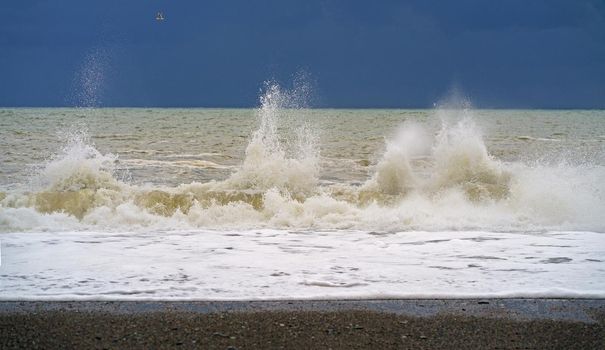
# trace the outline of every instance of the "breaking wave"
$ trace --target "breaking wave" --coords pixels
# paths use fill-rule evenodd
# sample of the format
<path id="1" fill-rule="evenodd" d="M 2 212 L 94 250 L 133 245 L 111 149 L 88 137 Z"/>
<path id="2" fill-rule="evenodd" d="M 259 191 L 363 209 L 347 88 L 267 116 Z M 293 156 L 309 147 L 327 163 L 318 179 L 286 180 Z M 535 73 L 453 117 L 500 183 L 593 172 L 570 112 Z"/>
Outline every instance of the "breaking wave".
<path id="1" fill-rule="evenodd" d="M 335 183 L 320 185 L 320 158 L 319 139 L 310 121 L 300 121 L 297 127 L 279 128 L 285 114 L 296 117 L 297 110 L 303 107 L 296 89 L 286 90 L 271 82 L 266 88 L 257 111 L 260 126 L 251 135 L 242 164 L 224 181 L 196 182 L 169 187 L 132 184 L 125 173 L 117 171 L 118 155 L 99 152 L 84 132 L 71 132 L 62 150 L 37 169 L 30 190 L 0 193 L 0 231 L 31 230 L 99 229 L 133 230 L 144 229 L 245 228 L 343 229 L 376 231 L 435 230 L 535 230 L 564 229 L 601 231 L 605 229 L 601 216 L 605 209 L 605 169 L 599 165 L 546 165 L 503 162 L 491 156 L 475 123 L 472 109 L 465 106 L 454 110 L 443 108 L 434 111 L 443 121 L 438 134 L 431 134 L 420 125 L 406 123 L 385 143 L 385 151 L 364 184 Z"/>

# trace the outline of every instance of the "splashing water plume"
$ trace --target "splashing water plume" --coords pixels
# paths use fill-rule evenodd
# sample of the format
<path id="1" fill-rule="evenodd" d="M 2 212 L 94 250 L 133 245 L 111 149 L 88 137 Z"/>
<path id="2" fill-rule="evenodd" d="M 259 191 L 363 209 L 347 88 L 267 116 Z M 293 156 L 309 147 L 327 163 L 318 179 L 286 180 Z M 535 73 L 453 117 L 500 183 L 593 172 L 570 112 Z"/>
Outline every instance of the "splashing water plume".
<path id="1" fill-rule="evenodd" d="M 405 195 L 419 185 L 419 180 L 412 167 L 412 160 L 419 157 L 427 157 L 430 147 L 430 140 L 428 135 L 422 127 L 416 124 L 408 123 L 400 128 L 394 138 L 386 142 L 386 151 L 377 165 L 375 174 L 364 186 L 366 191 L 373 191 L 389 195 Z"/>
<path id="2" fill-rule="evenodd" d="M 300 97 L 296 93 L 301 89 L 294 89 L 290 91 L 284 91 L 276 83 L 267 83 L 266 90 L 261 99 L 261 106 L 258 111 L 260 125 L 257 131 L 253 133 L 252 138 L 246 149 L 246 156 L 240 169 L 223 184 L 229 188 L 265 191 L 274 188 L 280 191 L 289 193 L 294 196 L 303 197 L 313 192 L 316 187 L 318 176 L 318 152 L 316 148 L 316 141 L 312 130 L 307 125 L 298 129 L 298 142 L 293 145 L 281 142 L 278 135 L 278 124 L 286 108 L 299 109 L 301 104 Z M 295 146 L 294 157 L 287 157 L 286 147 Z"/>
<path id="3" fill-rule="evenodd" d="M 434 149 L 434 155 L 436 166 L 432 186 L 437 190 L 458 187 L 462 189 L 467 197 L 472 200 L 495 199 L 505 199 L 509 193 L 509 186 L 511 179 L 511 174 L 503 169 L 500 163 L 489 155 L 482 138 L 473 121 L 467 117 L 457 123 L 455 127 L 451 128 L 444 126 L 437 136 L 437 143 Z"/>
<path id="4" fill-rule="evenodd" d="M 108 50 L 102 47 L 98 47 L 89 51 L 86 55 L 81 66 L 76 75 L 74 84 L 76 92 L 73 103 L 79 107 L 97 107 L 101 105 L 102 96 L 105 88 L 107 71 L 109 67 L 109 54 Z"/>

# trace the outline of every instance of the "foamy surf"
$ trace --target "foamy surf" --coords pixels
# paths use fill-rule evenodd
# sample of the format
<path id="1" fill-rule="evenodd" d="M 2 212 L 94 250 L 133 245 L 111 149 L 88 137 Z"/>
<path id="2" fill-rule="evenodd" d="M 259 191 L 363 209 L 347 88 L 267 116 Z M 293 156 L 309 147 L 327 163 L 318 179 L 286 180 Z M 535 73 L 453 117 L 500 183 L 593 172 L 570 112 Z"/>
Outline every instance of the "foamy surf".
<path id="1" fill-rule="evenodd" d="M 199 231 L 127 232 L 111 234 L 102 232 L 16 233 L 3 235 L 2 290 L 0 300 L 233 300 L 288 299 L 526 297 L 605 297 L 605 281 L 600 274 L 603 264 L 603 234 L 588 232 L 536 232 L 532 233 L 456 232 L 407 232 L 379 235 L 356 231 L 334 232 L 291 232 L 278 230 L 229 231 Z"/>

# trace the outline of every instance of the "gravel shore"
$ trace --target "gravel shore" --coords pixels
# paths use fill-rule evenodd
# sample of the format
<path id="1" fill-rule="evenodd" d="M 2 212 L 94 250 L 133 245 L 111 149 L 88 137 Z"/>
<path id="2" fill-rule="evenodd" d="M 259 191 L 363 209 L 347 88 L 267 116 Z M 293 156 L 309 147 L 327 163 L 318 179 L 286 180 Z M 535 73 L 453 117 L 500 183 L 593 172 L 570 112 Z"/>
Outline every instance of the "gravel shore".
<path id="1" fill-rule="evenodd" d="M 605 300 L 561 299 L 489 299 L 485 300 L 394 300 L 372 301 L 318 301 L 206 302 L 119 301 L 105 302 L 0 302 L 0 349 L 23 348 L 193 348 L 216 349 L 313 349 L 317 348 L 348 349 L 380 348 L 467 349 L 487 348 L 514 349 L 518 348 L 605 349 Z"/>

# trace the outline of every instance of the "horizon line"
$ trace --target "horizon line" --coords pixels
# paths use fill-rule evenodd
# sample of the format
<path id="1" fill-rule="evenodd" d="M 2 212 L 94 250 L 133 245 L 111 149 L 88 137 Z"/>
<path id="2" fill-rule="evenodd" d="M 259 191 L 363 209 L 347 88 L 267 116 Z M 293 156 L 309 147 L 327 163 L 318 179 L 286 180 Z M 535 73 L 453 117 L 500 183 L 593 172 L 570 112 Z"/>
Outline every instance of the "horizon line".
<path id="1" fill-rule="evenodd" d="M 84 110 L 99 109 L 256 109 L 262 107 L 259 105 L 254 106 L 0 106 L 0 109 L 80 109 Z M 340 106 L 336 107 L 320 106 L 307 106 L 299 108 L 285 107 L 281 109 L 290 109 L 294 110 L 298 109 L 319 110 L 383 110 L 387 109 L 396 110 L 423 110 L 446 109 L 461 109 L 459 108 L 444 108 L 437 106 L 430 107 L 424 106 L 423 107 L 417 106 L 376 106 L 354 107 L 348 107 Z M 605 110 L 605 106 L 601 107 L 510 107 L 492 107 L 472 106 L 468 109 L 479 110 Z"/>

